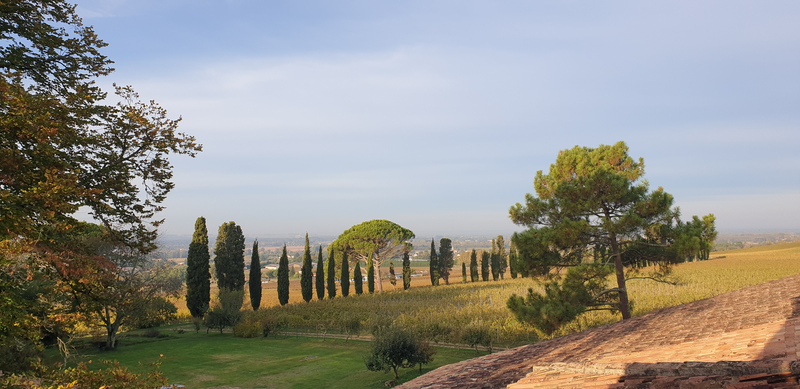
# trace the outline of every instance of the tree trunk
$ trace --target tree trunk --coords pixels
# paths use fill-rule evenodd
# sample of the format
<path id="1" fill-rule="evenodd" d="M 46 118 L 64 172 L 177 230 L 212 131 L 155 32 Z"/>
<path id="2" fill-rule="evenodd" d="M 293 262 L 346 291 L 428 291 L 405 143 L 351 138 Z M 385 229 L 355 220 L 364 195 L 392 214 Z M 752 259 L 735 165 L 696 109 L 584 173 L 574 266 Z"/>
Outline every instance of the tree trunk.
<path id="1" fill-rule="evenodd" d="M 617 241 L 615 233 L 611 232 L 609 235 L 611 248 L 614 259 L 615 270 L 619 292 L 619 305 L 623 320 L 632 318 L 631 317 L 629 302 L 627 293 L 625 275 L 619 245 Z"/>
<path id="2" fill-rule="evenodd" d="M 381 262 L 374 258 L 373 263 L 373 267 L 376 275 L 376 279 L 375 282 L 377 282 L 378 290 L 379 293 L 383 291 L 382 287 L 381 268 L 380 269 Z"/>

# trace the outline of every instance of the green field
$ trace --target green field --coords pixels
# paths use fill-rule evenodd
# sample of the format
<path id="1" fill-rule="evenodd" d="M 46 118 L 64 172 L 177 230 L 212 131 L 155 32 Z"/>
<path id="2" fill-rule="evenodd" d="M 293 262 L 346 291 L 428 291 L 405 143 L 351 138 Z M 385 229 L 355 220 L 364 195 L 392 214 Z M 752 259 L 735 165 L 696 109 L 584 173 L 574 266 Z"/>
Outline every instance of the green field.
<path id="1" fill-rule="evenodd" d="M 146 371 L 151 363 L 161 361 L 161 370 L 171 384 L 180 384 L 192 389 L 218 387 L 261 388 L 384 388 L 384 382 L 393 379 L 392 373 L 367 371 L 362 360 L 369 352 L 370 343 L 365 341 L 285 336 L 271 336 L 267 338 L 239 338 L 229 334 L 187 332 L 179 335 L 174 329 L 161 331 L 170 334 L 168 338 L 142 342 L 143 338 L 131 338 L 132 344 L 123 339 L 121 347 L 116 351 L 82 355 L 81 360 L 93 360 L 92 365 L 100 365 L 97 361 L 114 359 L 138 372 Z M 433 363 L 423 366 L 421 374 L 418 368 L 400 370 L 400 382 L 405 382 L 437 367 L 485 354 L 470 350 L 446 348 L 437 348 Z"/>

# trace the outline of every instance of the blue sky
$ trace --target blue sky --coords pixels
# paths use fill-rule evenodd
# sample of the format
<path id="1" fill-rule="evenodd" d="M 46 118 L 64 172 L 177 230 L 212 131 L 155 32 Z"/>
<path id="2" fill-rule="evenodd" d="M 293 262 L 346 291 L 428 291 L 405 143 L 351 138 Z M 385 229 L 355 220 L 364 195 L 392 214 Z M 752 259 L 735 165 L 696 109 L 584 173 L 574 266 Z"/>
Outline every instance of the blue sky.
<path id="1" fill-rule="evenodd" d="M 210 230 L 231 219 L 241 225 L 247 237 L 303 234 L 333 235 L 369 219 L 390 219 L 419 235 L 506 234 L 519 229 L 508 220 L 508 208 L 532 191 L 535 172 L 548 169 L 560 149 L 626 141 L 633 157 L 644 157 L 648 182 L 673 194 L 685 217 L 715 213 L 719 230 L 734 232 L 800 231 L 800 14 L 800 3 L 793 1 L 603 1 L 309 1 L 87 0 L 78 3 L 78 12 L 109 45 L 105 51 L 118 69 L 103 83 L 131 84 L 146 100 L 155 99 L 173 115 L 183 117 L 181 130 L 196 136 L 206 150 L 195 159 L 174 157 L 176 187 L 167 200 L 163 234 L 190 234 L 197 216 L 206 216 Z"/>

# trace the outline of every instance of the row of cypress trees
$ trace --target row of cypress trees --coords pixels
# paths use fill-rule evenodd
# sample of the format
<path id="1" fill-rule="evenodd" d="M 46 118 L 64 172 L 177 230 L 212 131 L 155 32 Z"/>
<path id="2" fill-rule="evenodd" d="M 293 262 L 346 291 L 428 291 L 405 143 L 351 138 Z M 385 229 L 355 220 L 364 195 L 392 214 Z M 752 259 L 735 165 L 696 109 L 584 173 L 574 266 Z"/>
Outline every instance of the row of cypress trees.
<path id="1" fill-rule="evenodd" d="M 196 220 L 195 227 L 187 258 L 186 294 L 187 308 L 197 324 L 210 309 L 210 259 L 208 234 L 205 217 L 200 217 Z M 231 221 L 220 225 L 214 251 L 215 275 L 221 295 L 229 292 L 240 293 L 243 298 L 244 284 L 244 248 L 245 240 L 241 227 Z M 331 251 L 327 264 L 327 271 L 325 271 L 322 248 L 319 245 L 316 272 L 314 272 L 308 235 L 306 233 L 301 275 L 301 292 L 303 300 L 307 302 L 311 301 L 316 290 L 317 299 L 329 298 L 335 298 L 337 293 L 336 262 L 335 253 Z M 249 274 L 249 293 L 252 309 L 256 310 L 260 307 L 262 298 L 261 269 L 257 239 L 253 244 Z M 278 300 L 282 306 L 289 302 L 289 273 L 287 249 L 285 244 L 279 260 L 277 279 Z M 351 290 L 349 263 L 346 252 L 341 257 L 340 287 L 342 296 L 348 296 Z M 353 274 L 354 293 L 363 294 L 363 277 L 360 262 L 356 262 Z M 409 289 L 411 272 L 409 255 L 405 252 L 403 260 L 403 289 Z M 220 304 L 233 305 L 222 309 L 237 311 L 241 308 L 242 298 L 238 299 L 238 307 L 235 298 L 220 298 Z M 374 293 L 374 270 L 368 262 L 367 276 L 368 293 Z M 389 269 L 395 284 L 393 263 Z"/>

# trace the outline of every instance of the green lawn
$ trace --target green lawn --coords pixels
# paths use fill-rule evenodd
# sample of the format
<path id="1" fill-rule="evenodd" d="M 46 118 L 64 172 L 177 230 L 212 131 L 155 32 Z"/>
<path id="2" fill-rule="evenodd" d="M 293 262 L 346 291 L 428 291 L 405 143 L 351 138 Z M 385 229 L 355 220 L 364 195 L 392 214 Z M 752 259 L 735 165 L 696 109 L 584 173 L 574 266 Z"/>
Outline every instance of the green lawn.
<path id="1" fill-rule="evenodd" d="M 365 369 L 363 359 L 369 352 L 370 343 L 362 341 L 284 336 L 244 339 L 229 334 L 188 332 L 184 334 L 178 334 L 172 331 L 164 331 L 172 335 L 168 338 L 144 342 L 130 343 L 123 338 L 120 346 L 116 351 L 95 353 L 81 358 L 93 360 L 93 364 L 101 360 L 116 360 L 136 371 L 144 371 L 148 365 L 161 359 L 161 370 L 171 384 L 183 384 L 189 389 L 220 387 L 255 388 L 384 388 L 384 382 L 393 379 L 392 373 L 373 372 Z M 437 367 L 486 354 L 468 350 L 438 348 L 433 363 L 424 366 L 421 374 L 418 369 L 401 369 L 399 383 L 408 381 Z"/>

